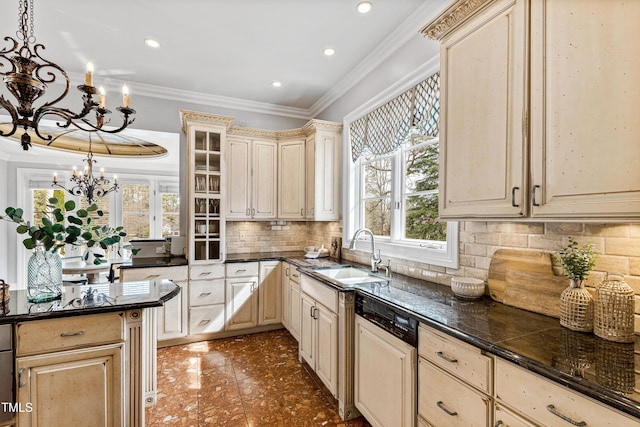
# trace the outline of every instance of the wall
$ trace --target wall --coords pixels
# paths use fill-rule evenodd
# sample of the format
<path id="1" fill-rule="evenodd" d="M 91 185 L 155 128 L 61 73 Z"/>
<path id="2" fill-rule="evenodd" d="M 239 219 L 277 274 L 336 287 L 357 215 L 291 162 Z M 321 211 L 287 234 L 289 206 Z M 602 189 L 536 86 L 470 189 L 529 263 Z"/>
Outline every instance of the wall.
<path id="1" fill-rule="evenodd" d="M 498 248 L 512 248 L 550 252 L 557 252 L 559 248 L 567 244 L 569 236 L 576 238 L 581 244 L 591 242 L 599 256 L 595 268 L 585 283 L 591 291 L 605 278 L 605 272 L 624 274 L 625 281 L 633 288 L 636 295 L 635 314 L 635 331 L 640 334 L 640 224 L 543 223 L 483 222 L 460 222 L 459 269 L 451 269 L 392 258 L 392 270 L 398 273 L 450 286 L 450 277 L 457 276 L 475 277 L 486 281 L 491 257 Z M 343 258 L 350 261 L 368 264 L 370 254 L 343 248 Z"/>
<path id="2" fill-rule="evenodd" d="M 8 246 L 7 243 L 0 245 L 0 279 L 7 281 L 9 280 L 8 269 Z M 9 227 L 9 223 L 2 221 L 0 224 L 0 242 L 7 242 L 7 239 Z M 7 162 L 0 158 L 0 182 L 7 182 L 8 175 L 7 174 Z M 0 191 L 0 206 L 1 208 L 0 215 L 4 215 L 4 209 L 8 206 L 7 191 Z"/>
<path id="3" fill-rule="evenodd" d="M 340 222 L 288 222 L 284 225 L 275 225 L 275 222 L 226 222 L 226 245 L 228 254 L 280 251 L 300 251 L 306 246 L 320 246 L 324 243 L 325 249 L 330 247 L 332 237 L 342 237 L 342 228 Z"/>

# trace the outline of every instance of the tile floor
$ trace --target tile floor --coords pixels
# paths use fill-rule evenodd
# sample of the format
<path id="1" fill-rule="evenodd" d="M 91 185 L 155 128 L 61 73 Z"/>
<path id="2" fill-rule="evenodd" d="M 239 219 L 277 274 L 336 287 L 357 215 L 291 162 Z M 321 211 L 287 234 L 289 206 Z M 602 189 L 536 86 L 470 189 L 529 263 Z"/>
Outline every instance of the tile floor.
<path id="1" fill-rule="evenodd" d="M 297 356 L 297 342 L 285 329 L 274 331 L 158 349 L 158 404 L 146 410 L 146 426 L 210 426 L 277 427 L 346 426 L 369 427 L 369 423 L 362 417 L 343 422 L 338 415 L 337 402 L 306 364 L 299 363 Z"/>

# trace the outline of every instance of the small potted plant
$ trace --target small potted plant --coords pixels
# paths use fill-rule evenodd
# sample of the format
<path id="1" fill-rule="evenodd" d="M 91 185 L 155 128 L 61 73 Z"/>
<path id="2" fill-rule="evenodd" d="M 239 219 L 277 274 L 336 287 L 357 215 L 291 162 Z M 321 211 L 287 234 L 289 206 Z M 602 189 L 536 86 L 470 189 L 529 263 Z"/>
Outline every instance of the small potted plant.
<path id="1" fill-rule="evenodd" d="M 558 258 L 566 276 L 570 279 L 570 285 L 561 293 L 560 314 L 560 321 L 561 325 L 573 330 L 585 332 L 589 332 L 593 330 L 593 318 L 594 306 L 591 294 L 584 287 L 583 281 L 588 278 L 590 272 L 595 265 L 597 255 L 594 251 L 592 242 L 580 246 L 576 240 L 569 236 L 569 241 L 568 245 L 562 248 L 559 253 Z"/>
<path id="2" fill-rule="evenodd" d="M 5 214 L 0 219 L 16 223 L 16 232 L 21 235 L 28 235 L 23 240 L 23 245 L 28 249 L 34 251 L 28 263 L 28 276 L 27 281 L 28 301 L 33 302 L 43 302 L 59 298 L 61 294 L 62 276 L 62 264 L 58 251 L 66 245 L 107 248 L 120 242 L 126 234 L 123 228 L 94 225 L 96 219 L 105 214 L 94 204 L 85 209 L 76 209 L 75 201 L 68 201 L 63 204 L 56 198 L 49 198 L 47 208 L 39 224 L 28 221 L 23 218 L 24 213 L 23 209 L 11 207 L 5 208 Z M 97 256 L 93 263 L 99 264 L 108 261 L 103 257 Z"/>

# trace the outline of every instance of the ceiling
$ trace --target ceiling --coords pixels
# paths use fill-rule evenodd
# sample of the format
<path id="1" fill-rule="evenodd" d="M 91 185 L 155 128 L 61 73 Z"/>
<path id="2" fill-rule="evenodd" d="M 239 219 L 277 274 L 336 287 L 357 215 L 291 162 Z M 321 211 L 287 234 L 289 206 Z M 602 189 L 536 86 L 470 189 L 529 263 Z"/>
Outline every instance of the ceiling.
<path id="1" fill-rule="evenodd" d="M 132 108 L 135 108 L 135 93 L 151 96 L 173 92 L 184 98 L 212 97 L 220 101 L 246 102 L 282 107 L 312 116 L 323 109 L 410 38 L 416 36 L 418 29 L 447 4 L 449 0 L 372 0 L 373 10 L 364 16 L 356 11 L 356 0 L 57 0 L 35 0 L 35 37 L 46 47 L 43 56 L 65 68 L 72 80 L 71 97 L 82 81 L 85 65 L 90 60 L 95 66 L 94 85 L 107 87 L 107 107 L 113 109 L 121 99 L 117 89 L 125 82 L 131 87 Z M 0 26 L 6 35 L 15 36 L 18 24 L 18 0 L 3 1 L 0 16 Z M 158 49 L 150 48 L 143 42 L 149 36 L 161 43 Z M 337 53 L 329 57 L 322 54 L 325 47 L 333 47 Z M 282 87 L 276 88 L 270 84 L 276 80 L 282 82 Z"/>

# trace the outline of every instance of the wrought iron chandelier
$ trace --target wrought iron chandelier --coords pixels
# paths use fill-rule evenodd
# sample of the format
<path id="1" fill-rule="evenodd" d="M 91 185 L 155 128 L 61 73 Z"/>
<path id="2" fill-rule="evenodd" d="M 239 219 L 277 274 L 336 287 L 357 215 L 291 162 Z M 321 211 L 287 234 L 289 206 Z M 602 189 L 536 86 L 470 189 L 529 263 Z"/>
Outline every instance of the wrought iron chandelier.
<path id="1" fill-rule="evenodd" d="M 102 167 L 98 179 L 93 174 L 93 166 L 97 161 L 93 159 L 93 154 L 91 150 L 91 138 L 89 138 L 89 149 L 87 154 L 87 158 L 82 161 L 87 163 L 83 171 L 80 175 L 74 165 L 72 177 L 71 175 L 70 181 L 74 184 L 71 188 L 67 188 L 58 182 L 57 177 L 57 173 L 54 173 L 52 187 L 56 186 L 61 188 L 73 195 L 80 196 L 84 196 L 89 206 L 95 201 L 97 197 L 102 197 L 118 189 L 117 178 L 115 175 L 113 186 L 109 187 L 110 181 L 105 178 L 104 171 Z"/>
<path id="2" fill-rule="evenodd" d="M 16 99 L 17 105 L 0 95 L 0 107 L 7 111 L 12 119 L 12 127 L 7 131 L 0 131 L 0 136 L 11 136 L 20 128 L 25 129 L 20 141 L 23 149 L 28 150 L 31 145 L 31 136 L 26 132 L 29 128 L 33 129 L 38 137 L 46 141 L 52 141 L 56 138 L 49 134 L 42 134 L 39 125 L 42 118 L 49 117 L 59 120 L 56 125 L 61 128 L 67 128 L 71 125 L 79 129 L 89 132 L 99 131 L 117 134 L 133 122 L 135 111 L 129 107 L 129 95 L 127 86 L 123 86 L 123 105 L 115 109 L 122 114 L 122 124 L 113 130 L 102 128 L 111 120 L 104 118 L 112 112 L 106 108 L 104 91 L 93 86 L 93 64 L 87 64 L 84 84 L 76 87 L 82 94 L 83 108 L 78 113 L 56 105 L 67 96 L 70 86 L 70 80 L 66 72 L 58 65 L 42 57 L 41 53 L 45 48 L 44 44 L 36 43 L 33 25 L 33 0 L 19 0 L 19 18 L 17 40 L 9 36 L 3 38 L 13 46 L 0 50 L 0 72 L 7 89 Z M 48 84 L 54 83 L 57 78 L 66 80 L 65 90 L 52 100 L 34 108 L 33 103 L 45 94 Z M 94 98 L 95 94 L 99 95 L 97 103 Z M 96 117 L 89 116 L 93 111 Z"/>

